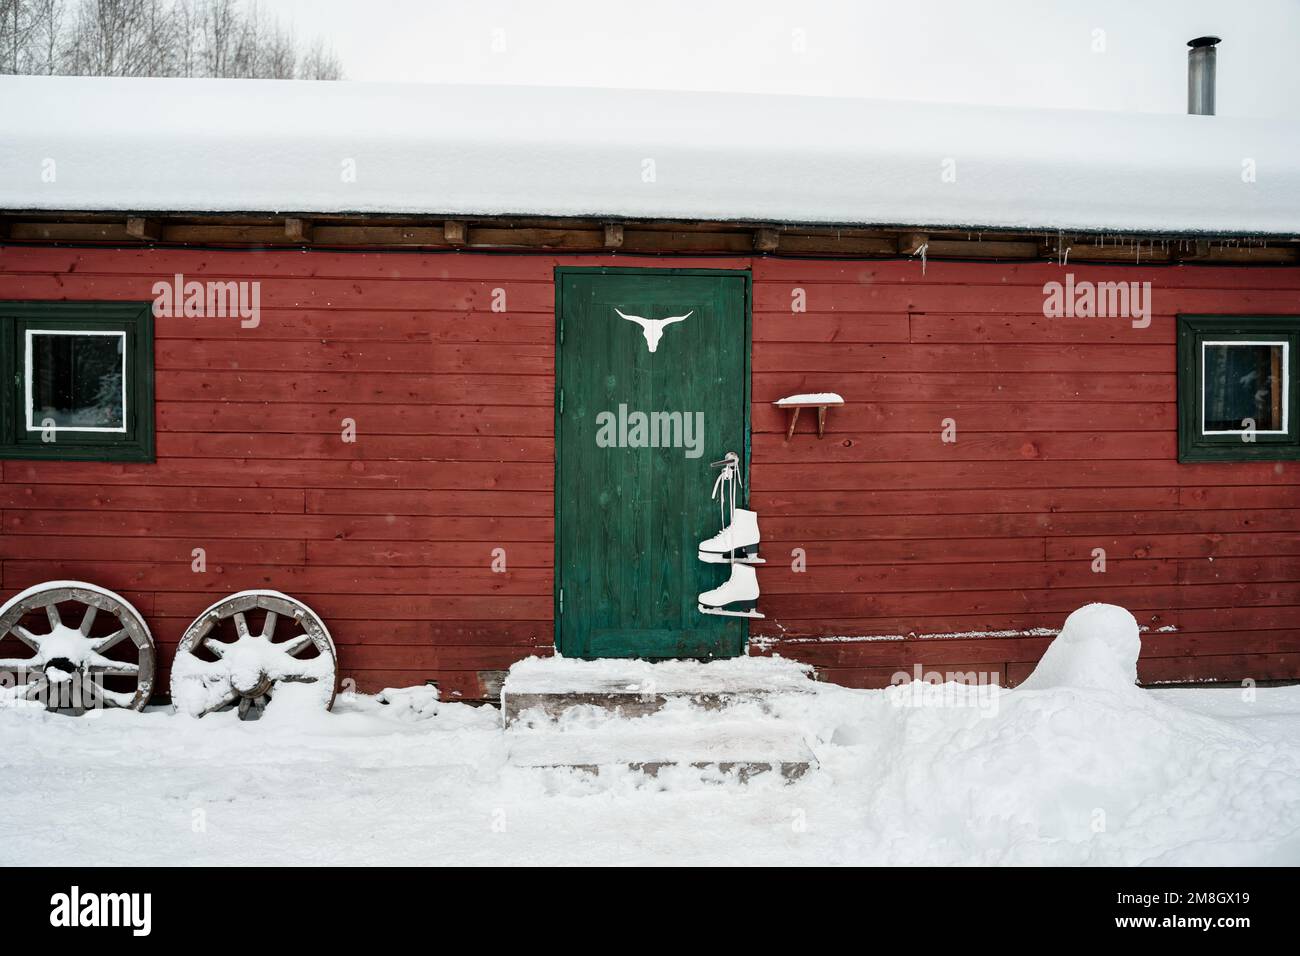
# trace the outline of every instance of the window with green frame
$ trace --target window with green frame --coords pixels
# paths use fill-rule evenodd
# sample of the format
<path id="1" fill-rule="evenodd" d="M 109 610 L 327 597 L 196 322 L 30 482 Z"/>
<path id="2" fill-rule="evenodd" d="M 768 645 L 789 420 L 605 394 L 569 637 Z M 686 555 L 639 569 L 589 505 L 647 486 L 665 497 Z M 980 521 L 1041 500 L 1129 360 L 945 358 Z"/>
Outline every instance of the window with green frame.
<path id="1" fill-rule="evenodd" d="M 0 458 L 117 461 L 154 461 L 153 316 L 149 303 L 91 302 L 0 302 L 0 454 Z"/>
<path id="2" fill-rule="evenodd" d="M 1178 316 L 1178 348 L 1179 461 L 1232 461 L 1300 459 L 1300 402 L 1296 387 L 1300 356 L 1300 316 Z"/>

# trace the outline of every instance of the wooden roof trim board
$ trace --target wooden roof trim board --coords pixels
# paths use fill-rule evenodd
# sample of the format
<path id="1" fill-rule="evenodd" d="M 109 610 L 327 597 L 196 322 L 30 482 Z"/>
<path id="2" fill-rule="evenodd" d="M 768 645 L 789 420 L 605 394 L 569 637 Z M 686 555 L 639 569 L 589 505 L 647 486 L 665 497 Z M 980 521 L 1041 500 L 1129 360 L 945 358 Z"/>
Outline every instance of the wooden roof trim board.
<path id="1" fill-rule="evenodd" d="M 917 227 L 839 228 L 793 224 L 693 221 L 562 219 L 526 217 L 443 218 L 434 216 L 348 215 L 313 216 L 302 212 L 289 215 L 151 213 L 147 216 L 97 212 L 0 210 L 0 241 L 21 244 L 147 245 L 250 248 L 295 247 L 452 251 L 582 252 L 651 255 L 760 255 L 793 257 L 954 259 L 1173 264 L 1183 262 L 1292 266 L 1300 262 L 1300 237 L 1257 238 L 1227 235 L 1200 235 L 936 229 L 920 231 Z"/>

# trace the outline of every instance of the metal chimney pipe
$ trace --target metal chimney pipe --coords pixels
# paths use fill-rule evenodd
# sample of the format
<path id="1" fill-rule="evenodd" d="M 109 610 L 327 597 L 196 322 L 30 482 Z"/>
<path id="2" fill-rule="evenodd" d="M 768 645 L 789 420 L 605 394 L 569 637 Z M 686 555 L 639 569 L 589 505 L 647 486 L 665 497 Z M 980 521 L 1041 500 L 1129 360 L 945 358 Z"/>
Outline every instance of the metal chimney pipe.
<path id="1" fill-rule="evenodd" d="M 1216 73 L 1216 45 L 1221 42 L 1220 38 L 1212 36 L 1204 36 L 1188 41 L 1188 113 L 1196 115 L 1214 115 L 1216 110 L 1215 101 Z"/>

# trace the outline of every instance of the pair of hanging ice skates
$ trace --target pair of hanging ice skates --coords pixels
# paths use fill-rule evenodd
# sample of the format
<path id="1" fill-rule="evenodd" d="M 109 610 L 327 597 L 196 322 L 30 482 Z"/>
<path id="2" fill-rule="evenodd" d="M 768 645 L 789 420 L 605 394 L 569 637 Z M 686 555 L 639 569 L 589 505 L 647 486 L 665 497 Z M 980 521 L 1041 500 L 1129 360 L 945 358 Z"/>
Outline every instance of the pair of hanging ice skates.
<path id="1" fill-rule="evenodd" d="M 760 538 L 756 512 L 735 507 L 736 492 L 739 482 L 739 456 L 729 451 L 723 461 L 711 463 L 722 470 L 714 484 L 713 497 L 718 498 L 724 526 L 720 533 L 699 544 L 698 559 L 707 563 L 728 563 L 731 569 L 729 580 L 717 588 L 698 595 L 698 611 L 703 614 L 755 618 L 764 617 L 756 608 L 760 593 L 753 565 L 765 563 L 758 553 Z"/>

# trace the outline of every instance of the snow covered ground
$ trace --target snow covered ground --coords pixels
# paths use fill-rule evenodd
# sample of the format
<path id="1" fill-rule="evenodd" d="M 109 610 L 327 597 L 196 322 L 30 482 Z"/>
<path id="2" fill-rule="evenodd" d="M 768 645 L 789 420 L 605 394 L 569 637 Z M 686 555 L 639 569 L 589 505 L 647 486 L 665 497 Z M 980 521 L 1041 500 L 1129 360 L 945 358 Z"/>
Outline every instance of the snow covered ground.
<path id="1" fill-rule="evenodd" d="M 258 722 L 240 723 L 231 712 L 196 720 L 161 709 L 72 718 L 31 710 L 0 710 L 0 864 L 480 864 L 685 863 L 1300 864 L 1300 687 L 1244 689 L 1141 690 L 1124 684 L 1128 674 L 1093 643 L 1070 653 L 1068 624 L 1061 647 L 1031 687 L 1000 693 L 952 684 L 925 690 L 856 691 L 829 685 L 780 698 L 777 717 L 804 728 L 821 766 L 793 784 L 767 773 L 744 785 L 673 767 L 651 780 L 630 772 L 586 776 L 579 771 L 526 769 L 507 764 L 507 737 L 495 708 L 435 703 L 423 689 L 399 693 L 389 705 L 367 696 L 344 695 L 328 715 L 281 695 Z M 719 716 L 672 706 L 635 723 L 645 733 Z M 772 718 L 741 706 L 725 718 L 740 727 Z M 1109 645 L 1126 656 L 1123 634 Z"/>

